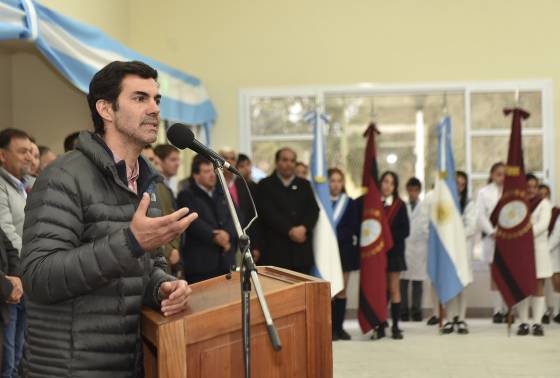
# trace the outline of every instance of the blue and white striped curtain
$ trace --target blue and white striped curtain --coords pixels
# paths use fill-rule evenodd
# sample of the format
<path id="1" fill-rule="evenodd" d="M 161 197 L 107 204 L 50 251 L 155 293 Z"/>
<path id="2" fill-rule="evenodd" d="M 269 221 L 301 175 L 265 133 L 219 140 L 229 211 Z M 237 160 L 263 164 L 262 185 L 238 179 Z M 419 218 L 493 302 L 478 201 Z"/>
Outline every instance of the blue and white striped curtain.
<path id="1" fill-rule="evenodd" d="M 100 30 L 76 21 L 51 10 L 31 0 L 0 0 L 0 40 L 27 40 L 35 44 L 38 49 L 58 71 L 82 92 L 87 93 L 90 80 L 97 71 L 110 62 L 117 60 L 123 61 L 138 60 L 145 62 L 158 70 L 160 87 L 162 93 L 161 112 L 162 118 L 175 122 L 181 122 L 193 125 L 200 125 L 205 128 L 206 136 L 210 137 L 210 129 L 216 118 L 217 114 L 206 90 L 199 79 L 152 59 L 141 55 L 110 38 Z"/>

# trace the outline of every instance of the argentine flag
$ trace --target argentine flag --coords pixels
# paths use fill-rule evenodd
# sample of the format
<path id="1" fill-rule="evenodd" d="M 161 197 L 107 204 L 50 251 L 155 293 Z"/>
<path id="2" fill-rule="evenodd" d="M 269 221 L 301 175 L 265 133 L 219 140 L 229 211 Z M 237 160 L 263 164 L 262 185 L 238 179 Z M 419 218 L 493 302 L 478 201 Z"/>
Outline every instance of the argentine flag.
<path id="1" fill-rule="evenodd" d="M 315 266 L 312 271 L 312 274 L 330 282 L 331 293 L 331 297 L 333 297 L 344 288 L 343 277 L 337 238 L 333 220 L 333 213 L 327 177 L 325 139 L 323 131 L 324 123 L 326 119 L 324 115 L 318 116 L 318 112 L 311 112 L 304 116 L 305 120 L 314 125 L 314 136 L 311 160 L 311 180 L 316 200 L 320 208 L 319 215 L 313 234 L 313 243 Z"/>
<path id="2" fill-rule="evenodd" d="M 438 152 L 437 169 L 438 173 L 433 194 L 430 201 L 430 213 L 428 259 L 428 272 L 441 303 L 445 303 L 460 293 L 472 280 L 472 273 L 468 268 L 466 240 L 464 226 L 460 211 L 456 184 L 455 169 L 451 145 L 451 121 L 447 115 L 438 126 Z"/>

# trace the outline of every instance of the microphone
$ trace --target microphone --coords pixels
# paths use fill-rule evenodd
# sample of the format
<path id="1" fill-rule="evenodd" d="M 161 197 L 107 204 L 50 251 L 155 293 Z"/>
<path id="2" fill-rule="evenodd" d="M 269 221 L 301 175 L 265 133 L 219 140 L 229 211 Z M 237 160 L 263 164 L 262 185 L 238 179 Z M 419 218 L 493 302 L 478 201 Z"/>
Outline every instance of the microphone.
<path id="1" fill-rule="evenodd" d="M 176 123 L 169 127 L 167 133 L 167 137 L 170 143 L 179 149 L 184 150 L 182 149 L 188 148 L 199 154 L 208 158 L 212 161 L 217 161 L 231 172 L 239 176 L 241 176 L 238 170 L 234 167 L 215 151 L 207 147 L 194 138 L 194 134 L 188 126 L 180 123 Z"/>

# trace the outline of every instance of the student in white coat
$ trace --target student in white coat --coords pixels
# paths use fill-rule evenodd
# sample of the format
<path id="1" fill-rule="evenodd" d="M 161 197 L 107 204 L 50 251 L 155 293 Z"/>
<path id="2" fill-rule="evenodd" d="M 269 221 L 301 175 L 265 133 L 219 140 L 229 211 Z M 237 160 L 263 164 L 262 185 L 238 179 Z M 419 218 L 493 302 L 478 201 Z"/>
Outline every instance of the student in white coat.
<path id="1" fill-rule="evenodd" d="M 505 175 L 505 165 L 500 162 L 493 164 L 490 172 L 490 176 L 488 184 L 479 190 L 476 202 L 476 207 L 478 222 L 478 226 L 482 233 L 482 260 L 490 265 L 492 264 L 494 256 L 496 230 L 490 220 L 491 215 L 499 200 L 502 194 Z M 494 293 L 493 318 L 493 323 L 502 323 L 506 321 L 506 315 L 507 311 L 506 306 L 502 298 L 493 281 L 491 288 Z"/>
<path id="2" fill-rule="evenodd" d="M 466 173 L 462 171 L 456 171 L 456 178 L 459 200 L 460 209 L 465 230 L 465 237 L 468 266 L 472 276 L 473 266 L 473 255 L 476 232 L 477 232 L 477 217 L 475 203 L 468 198 L 468 177 Z M 442 329 L 442 334 L 447 334 L 451 333 L 456 329 L 459 334 L 468 334 L 469 332 L 466 321 L 467 301 L 466 291 L 469 286 L 466 286 L 463 291 L 446 304 L 446 313 L 447 319 Z"/>
<path id="3" fill-rule="evenodd" d="M 530 202 L 531 218 L 534 239 L 535 259 L 535 264 L 537 280 L 537 287 L 534 293 L 517 304 L 518 313 L 521 323 L 519 326 L 517 334 L 521 336 L 528 335 L 530 331 L 529 326 L 529 307 L 532 306 L 533 316 L 533 321 L 532 334 L 536 336 L 543 336 L 542 318 L 545 311 L 544 284 L 544 280 L 552 276 L 552 268 L 548 240 L 548 230 L 550 222 L 552 209 L 552 204 L 548 199 L 540 197 L 538 193 L 538 179 L 533 174 L 527 174 L 527 194 Z"/>
<path id="4" fill-rule="evenodd" d="M 407 270 L 401 273 L 401 307 L 402 309 L 401 320 L 406 321 L 411 319 L 414 321 L 422 321 L 422 307 L 423 283 L 427 278 L 427 257 L 429 226 L 429 214 L 423 202 L 420 198 L 420 194 L 422 189 L 422 184 L 416 177 L 412 177 L 407 181 L 406 188 L 409 199 L 406 204 L 408 214 L 410 222 L 410 235 L 405 241 L 405 257 L 407 264 Z M 411 307 L 409 307 L 409 286 L 411 286 L 412 294 Z"/>
<path id="5" fill-rule="evenodd" d="M 556 228 L 560 212 L 560 208 L 553 206 L 551 214 L 551 219 L 548 230 L 550 256 L 552 265 L 553 276 L 545 280 L 545 286 L 544 290 L 545 296 L 546 310 L 541 322 L 544 324 L 549 324 L 552 317 L 556 322 L 560 322 L 560 293 L 555 291 L 555 283 L 560 277 L 560 256 L 558 252 L 560 251 L 560 226 Z M 543 198 L 551 199 L 550 187 L 545 184 L 540 184 L 538 188 L 539 195 Z"/>

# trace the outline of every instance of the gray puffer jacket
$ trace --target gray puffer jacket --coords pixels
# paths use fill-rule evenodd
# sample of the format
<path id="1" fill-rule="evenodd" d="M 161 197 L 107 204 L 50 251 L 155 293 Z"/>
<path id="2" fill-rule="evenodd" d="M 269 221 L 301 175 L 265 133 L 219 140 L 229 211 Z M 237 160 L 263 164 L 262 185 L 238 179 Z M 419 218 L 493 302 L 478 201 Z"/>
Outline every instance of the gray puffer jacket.
<path id="1" fill-rule="evenodd" d="M 143 251 L 129 229 L 129 224 L 141 198 L 127 187 L 125 162 L 115 164 L 110 151 L 98 135 L 83 131 L 79 137 L 77 150 L 66 154 L 54 162 L 41 174 L 28 198 L 23 238 L 22 275 L 24 290 L 28 298 L 26 340 L 23 367 L 25 377 L 135 377 L 141 375 L 141 342 L 139 324 L 142 304 L 159 309 L 158 291 L 160 283 L 175 279 L 164 272 L 165 260 L 161 257 Z M 150 165 L 141 157 L 137 193 L 154 193 L 154 183 L 160 176 L 154 173 Z M 152 194 L 151 210 L 157 211 L 156 195 Z"/>

